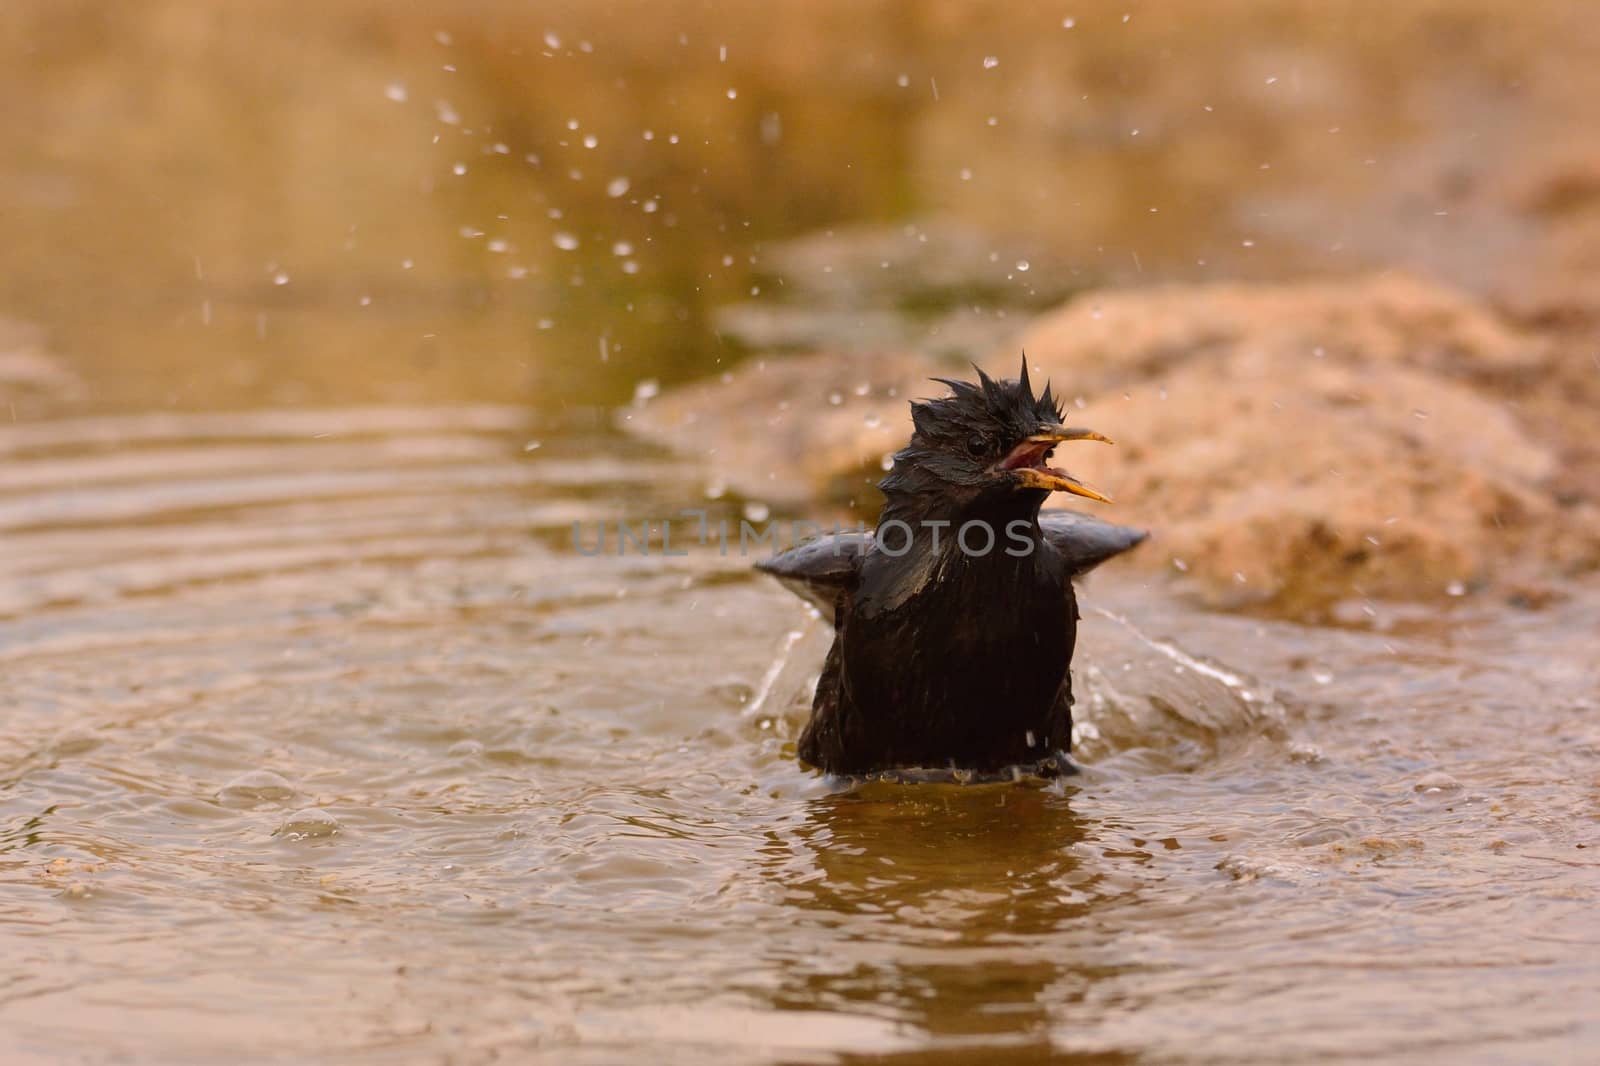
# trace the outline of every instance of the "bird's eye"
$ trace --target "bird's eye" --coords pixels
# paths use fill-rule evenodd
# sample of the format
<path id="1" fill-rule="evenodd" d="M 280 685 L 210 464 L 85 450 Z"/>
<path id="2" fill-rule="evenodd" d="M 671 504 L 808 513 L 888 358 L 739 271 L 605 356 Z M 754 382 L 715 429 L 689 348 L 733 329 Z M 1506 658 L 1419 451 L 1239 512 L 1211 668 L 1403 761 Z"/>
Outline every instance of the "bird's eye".
<path id="1" fill-rule="evenodd" d="M 989 449 L 988 443 L 982 436 L 973 435 L 967 443 L 967 449 L 972 457 L 980 457 L 987 453 Z"/>

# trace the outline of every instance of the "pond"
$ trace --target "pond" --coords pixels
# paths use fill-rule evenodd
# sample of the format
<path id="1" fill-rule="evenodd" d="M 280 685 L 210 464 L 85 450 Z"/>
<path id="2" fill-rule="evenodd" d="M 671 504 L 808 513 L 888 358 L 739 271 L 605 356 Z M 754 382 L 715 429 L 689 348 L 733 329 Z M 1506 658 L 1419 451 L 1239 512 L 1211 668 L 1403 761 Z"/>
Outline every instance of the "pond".
<path id="1" fill-rule="evenodd" d="M 1206 609 L 1150 568 L 1110 566 L 1081 589 L 1079 776 L 1051 786 L 839 785 L 800 768 L 792 750 L 827 637 L 804 607 L 737 553 L 686 542 L 685 553 L 576 551 L 574 530 L 703 510 L 710 521 L 871 515 L 868 489 L 800 502 L 730 489 L 702 460 L 631 437 L 625 415 L 672 386 L 777 350 L 894 348 L 985 359 L 1032 315 L 1088 285 L 1333 269 L 1296 181 L 1326 160 L 1269 143 L 1276 103 L 1249 96 L 1281 67 L 1367 144 L 1399 147 L 1422 135 L 1340 76 L 1439 35 L 1467 42 L 1493 14 L 1408 16 L 1368 40 L 1349 30 L 1320 45 L 1296 16 L 1227 12 L 1250 75 L 1217 100 L 1256 100 L 1187 184 L 1191 139 L 1161 132 L 1185 33 L 1225 34 L 1093 3 L 1041 17 L 967 3 L 920 15 L 901 5 L 786 5 L 719 18 L 694 6 L 539 12 L 490 3 L 399 11 L 343 0 L 228 16 L 172 0 L 138 13 L 31 3 L 0 43 L 7 87 L 34 106 L 0 121 L 14 147 L 0 169 L 10 240 L 0 292 L 0 991 L 0 1055 L 8 1062 L 403 1062 L 1584 1061 L 1600 1034 L 1596 633 L 1600 584 L 1580 575 L 1538 607 L 1486 595 L 1370 604 L 1337 622 Z M 1270 227 L 1222 196 L 1264 152 L 1282 161 L 1239 202 L 1275 206 Z M 1448 219 L 1420 262 L 1488 232 L 1512 247 L 1522 232 Z M 1415 75 L 1442 86 L 1492 63 L 1468 46 L 1459 68 Z M 1409 255 L 1405 240 L 1377 231 L 1360 256 Z M 1050 174 L 1017 170 L 1034 144 L 1053 152 Z M 1076 74 L 1041 84 L 1051 56 L 1071 58 Z M 1017 205 L 1054 203 L 1035 224 L 1013 225 Z"/>

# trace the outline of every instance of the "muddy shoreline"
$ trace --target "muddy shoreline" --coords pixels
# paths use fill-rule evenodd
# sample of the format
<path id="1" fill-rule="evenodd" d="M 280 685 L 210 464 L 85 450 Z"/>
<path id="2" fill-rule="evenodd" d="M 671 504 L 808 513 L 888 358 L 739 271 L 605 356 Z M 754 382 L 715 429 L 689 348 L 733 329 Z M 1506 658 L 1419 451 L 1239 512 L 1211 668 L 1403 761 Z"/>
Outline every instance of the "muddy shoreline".
<path id="1" fill-rule="evenodd" d="M 1148 572 L 1163 571 L 1210 604 L 1311 614 L 1348 599 L 1431 599 L 1482 592 L 1530 604 L 1559 594 L 1560 582 L 1600 566 L 1600 502 L 1591 491 L 1589 379 L 1600 373 L 1585 347 L 1512 321 L 1460 291 L 1392 272 L 1338 281 L 1180 285 L 1088 291 L 1034 318 L 1011 342 L 982 361 L 991 372 L 1014 374 L 1023 350 L 1036 381 L 1047 377 L 1070 402 L 1073 419 L 1113 436 L 1117 448 L 1078 447 L 1060 457 L 1069 470 L 1116 497 L 1115 519 L 1152 529 L 1156 540 L 1127 564 Z M 933 377 L 951 372 L 951 361 L 925 352 L 893 351 L 757 357 L 713 381 L 679 388 L 624 413 L 623 428 L 709 463 L 716 477 L 752 497 L 792 507 L 842 493 L 872 508 L 874 475 L 910 433 L 907 398 L 943 394 Z"/>

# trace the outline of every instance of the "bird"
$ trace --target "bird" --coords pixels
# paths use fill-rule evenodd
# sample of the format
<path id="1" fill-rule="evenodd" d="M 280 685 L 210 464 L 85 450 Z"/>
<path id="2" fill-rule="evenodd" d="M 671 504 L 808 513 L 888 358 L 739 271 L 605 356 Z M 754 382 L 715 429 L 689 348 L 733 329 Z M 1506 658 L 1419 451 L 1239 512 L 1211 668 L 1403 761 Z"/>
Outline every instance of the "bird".
<path id="1" fill-rule="evenodd" d="M 835 631 L 796 750 L 801 763 L 838 777 L 953 772 L 959 780 L 995 780 L 1026 775 L 1049 778 L 1077 772 L 1070 759 L 1073 697 L 1070 670 L 1080 615 L 1073 580 L 1144 541 L 1147 533 L 1072 511 L 1040 512 L 1045 499 L 1057 491 L 1108 504 L 1111 500 L 1047 462 L 1059 443 L 1110 440 L 1089 429 L 1066 426 L 1049 384 L 1034 396 L 1025 353 L 1018 378 L 996 380 L 977 367 L 977 382 L 935 377 L 950 395 L 911 402 L 912 435 L 879 485 L 885 501 L 874 531 L 841 531 L 809 541 L 755 564 L 818 609 Z"/>

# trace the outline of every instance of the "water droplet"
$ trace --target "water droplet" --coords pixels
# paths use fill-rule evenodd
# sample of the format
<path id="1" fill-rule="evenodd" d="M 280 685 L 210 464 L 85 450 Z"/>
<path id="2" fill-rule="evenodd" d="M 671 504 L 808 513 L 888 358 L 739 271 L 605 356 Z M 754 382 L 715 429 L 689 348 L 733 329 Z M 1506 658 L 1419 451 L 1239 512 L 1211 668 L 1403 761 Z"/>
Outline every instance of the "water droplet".
<path id="1" fill-rule="evenodd" d="M 539 449 L 542 445 L 542 441 L 535 439 L 526 442 L 522 448 L 525 453 L 530 453 Z"/>
<path id="2" fill-rule="evenodd" d="M 745 504 L 742 512 L 745 518 L 752 522 L 764 522 L 770 517 L 770 507 L 764 503 L 757 501 L 750 501 Z"/>
<path id="3" fill-rule="evenodd" d="M 290 277 L 286 272 L 278 271 L 273 278 L 273 283 L 278 286 L 282 286 L 287 285 L 290 281 Z"/>
<path id="4" fill-rule="evenodd" d="M 555 32 L 547 30 L 544 34 L 543 39 L 546 46 L 552 50 L 560 49 L 561 45 L 561 41 L 559 37 Z"/>
<path id="5" fill-rule="evenodd" d="M 1448 595 L 1454 597 L 1461 597 L 1465 595 L 1467 591 L 1466 585 L 1460 581 L 1451 581 L 1446 589 Z"/>
<path id="6" fill-rule="evenodd" d="M 1017 261 L 1016 268 L 1019 272 L 1025 272 L 1029 271 L 1031 265 L 1029 261 L 1025 259 Z"/>
<path id="7" fill-rule="evenodd" d="M 969 168 L 964 167 L 959 172 L 959 178 L 963 181 L 970 181 L 973 176 L 973 171 Z"/>
<path id="8" fill-rule="evenodd" d="M 727 493 L 727 485 L 720 481 L 714 481 L 707 484 L 703 490 L 706 498 L 714 500 L 722 498 Z"/>
<path id="9" fill-rule="evenodd" d="M 274 834 L 292 840 L 300 840 L 332 837 L 341 831 L 342 827 L 338 820 L 330 813 L 319 808 L 308 808 L 291 815 L 282 822 Z"/>
<path id="10" fill-rule="evenodd" d="M 837 391 L 829 393 L 828 400 L 828 404 L 835 406 L 842 404 L 843 400 L 843 395 Z"/>
<path id="11" fill-rule="evenodd" d="M 1076 25 L 1076 19 L 1070 16 L 1063 19 L 1061 24 L 1064 29 L 1073 29 Z"/>
<path id="12" fill-rule="evenodd" d="M 217 792 L 217 799 L 225 805 L 237 807 L 252 807 L 264 804 L 285 802 L 296 794 L 294 786 L 283 776 L 271 770 L 259 769 L 244 773 L 232 779 Z"/>
<path id="13" fill-rule="evenodd" d="M 639 269 L 639 264 L 634 260 L 629 259 L 624 261 L 621 265 L 621 270 L 626 274 L 632 275 L 638 273 Z"/>
<path id="14" fill-rule="evenodd" d="M 904 88 L 908 87 L 910 83 L 909 75 L 902 73 L 896 77 L 896 83 L 899 87 Z"/>
<path id="15" fill-rule="evenodd" d="M 458 176 L 464 176 L 468 171 L 467 164 L 458 161 L 452 168 L 453 173 Z"/>
<path id="16" fill-rule="evenodd" d="M 653 398 L 659 394 L 660 390 L 659 382 L 655 379 L 643 379 L 636 384 L 633 395 L 633 399 L 636 404 L 641 404 Z"/>
<path id="17" fill-rule="evenodd" d="M 578 249 L 580 242 L 576 236 L 566 231 L 560 231 L 553 235 L 552 240 L 557 248 L 564 251 L 572 251 Z"/>
<path id="18" fill-rule="evenodd" d="M 612 251 L 615 256 L 624 257 L 632 254 L 633 250 L 633 245 L 629 242 L 625 240 L 619 240 L 614 243 L 612 247 Z"/>
<path id="19" fill-rule="evenodd" d="M 659 210 L 659 203 L 656 199 L 646 200 L 641 206 L 641 209 L 646 213 L 654 213 Z"/>
<path id="20" fill-rule="evenodd" d="M 876 414 L 869 414 L 864 417 L 863 421 L 865 426 L 870 429 L 878 428 L 882 423 L 881 417 Z"/>
<path id="21" fill-rule="evenodd" d="M 414 260 L 410 258 L 406 258 L 401 261 L 402 270 L 411 270 L 414 266 Z"/>
<path id="22" fill-rule="evenodd" d="M 408 98 L 408 92 L 405 86 L 399 83 L 392 83 L 386 87 L 384 94 L 386 98 L 394 102 L 405 102 Z"/>
<path id="23" fill-rule="evenodd" d="M 630 187 L 630 180 L 626 177 L 620 176 L 612 179 L 607 185 L 606 190 L 608 196 L 612 198 L 619 198 L 626 194 Z"/>
<path id="24" fill-rule="evenodd" d="M 737 89 L 729 87 L 726 91 L 727 98 L 731 100 L 737 99 Z"/>
<path id="25" fill-rule="evenodd" d="M 992 69 L 998 66 L 1000 61 L 997 56 L 986 56 L 983 60 L 983 68 L 987 70 Z"/>
<path id="26" fill-rule="evenodd" d="M 598 143 L 598 139 L 596 135 L 592 134 L 588 134 L 583 137 L 582 142 L 583 146 L 587 149 L 593 149 L 597 147 Z"/>
<path id="27" fill-rule="evenodd" d="M 880 468 L 884 471 L 890 471 L 894 465 L 894 458 L 892 453 L 885 453 L 880 459 Z"/>

